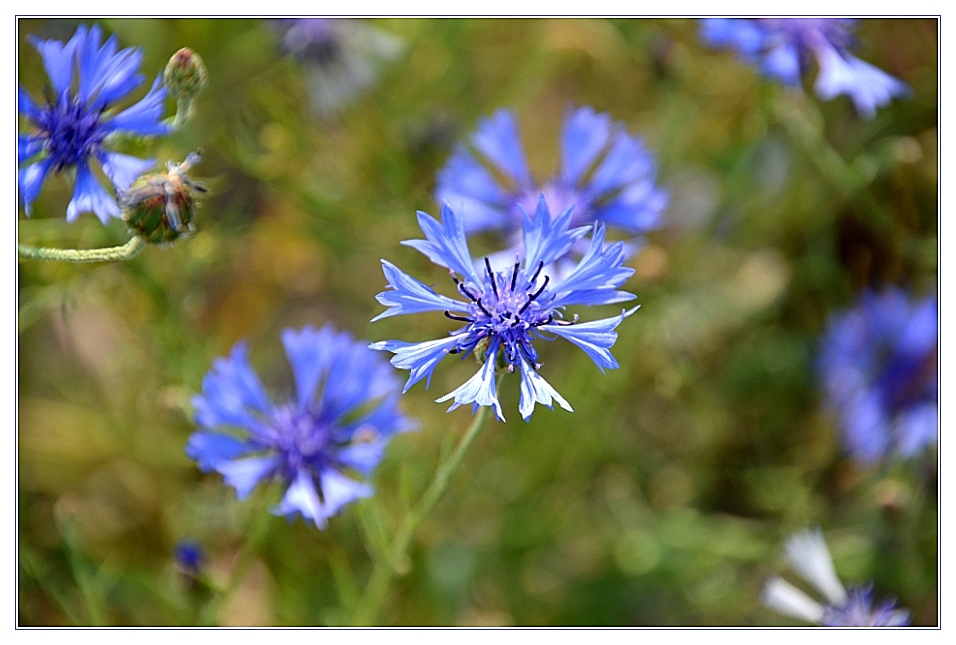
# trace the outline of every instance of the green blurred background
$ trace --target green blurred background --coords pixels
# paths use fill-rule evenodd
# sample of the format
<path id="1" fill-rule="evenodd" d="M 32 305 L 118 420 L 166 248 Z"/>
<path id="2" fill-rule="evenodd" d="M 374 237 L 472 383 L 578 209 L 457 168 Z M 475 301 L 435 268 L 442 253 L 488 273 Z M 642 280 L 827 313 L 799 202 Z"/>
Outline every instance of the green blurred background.
<path id="1" fill-rule="evenodd" d="M 273 24 L 251 19 L 97 20 L 125 46 L 141 46 L 148 79 L 181 47 L 190 46 L 204 58 L 210 79 L 190 122 L 174 135 L 139 150 L 164 162 L 203 147 L 205 159 L 191 174 L 209 186 L 193 237 L 125 263 L 83 266 L 34 261 L 19 264 L 18 482 L 19 624 L 190 625 L 206 620 L 225 625 L 336 625 L 372 567 L 354 505 L 324 530 L 276 517 L 237 592 L 209 616 L 210 591 L 177 572 L 172 553 L 178 539 L 195 538 L 206 548 L 208 578 L 224 582 L 242 543 L 251 511 L 217 475 L 203 475 L 182 451 L 193 426 L 190 403 L 213 359 L 248 338 L 253 363 L 275 395 L 292 390 L 279 336 L 282 328 L 330 322 L 365 339 L 428 340 L 450 329 L 441 315 L 392 318 L 370 325 L 384 281 L 378 260 L 387 258 L 427 283 L 445 284 L 446 273 L 398 241 L 418 237 L 415 210 L 436 214 L 435 173 L 479 118 L 505 106 L 515 109 L 533 173 L 542 180 L 557 169 L 561 119 L 568 107 L 591 104 L 645 138 L 658 159 L 660 182 L 672 193 L 664 229 L 651 234 L 627 285 L 643 307 L 622 325 L 614 352 L 622 367 L 605 375 L 568 342 L 543 347 L 544 375 L 576 411 L 538 409 L 526 425 L 517 415 L 517 379 L 504 380 L 502 402 L 509 422 L 489 424 L 413 542 L 411 572 L 397 579 L 379 622 L 391 625 L 796 625 L 762 607 L 757 600 L 765 576 L 785 570 L 780 545 L 789 532 L 821 524 L 844 583 L 875 582 L 877 597 L 896 596 L 918 625 L 937 624 L 937 470 L 935 454 L 901 464 L 865 469 L 843 455 L 835 420 L 825 408 L 812 365 L 828 314 L 848 306 L 863 287 L 891 283 L 934 292 L 937 268 L 937 23 L 933 20 L 863 20 L 858 30 L 859 56 L 909 83 L 914 94 L 860 120 L 845 97 L 827 103 L 766 81 L 731 54 L 705 49 L 693 20 L 519 19 L 380 19 L 369 23 L 403 40 L 404 48 L 371 88 L 330 116 L 312 113 L 300 63 L 281 55 Z M 417 384 L 403 400 L 423 429 L 394 439 L 374 479 L 377 503 L 394 527 L 400 487 L 418 496 L 434 472 L 441 443 L 467 427 L 471 413 L 432 402 L 468 378 L 475 365 L 451 360 L 437 370 L 429 391 Z M 120 220 L 103 227 L 91 214 L 65 225 L 68 182 L 60 177 L 45 186 L 30 218 L 18 220 L 20 242 L 76 248 L 118 244 L 129 238 Z M 36 97 L 47 80 L 27 34 L 67 40 L 80 21 L 20 20 L 19 81 Z M 611 308 L 580 312 L 585 319 L 614 314 Z M 474 248 L 494 250 L 495 240 L 483 239 Z"/>

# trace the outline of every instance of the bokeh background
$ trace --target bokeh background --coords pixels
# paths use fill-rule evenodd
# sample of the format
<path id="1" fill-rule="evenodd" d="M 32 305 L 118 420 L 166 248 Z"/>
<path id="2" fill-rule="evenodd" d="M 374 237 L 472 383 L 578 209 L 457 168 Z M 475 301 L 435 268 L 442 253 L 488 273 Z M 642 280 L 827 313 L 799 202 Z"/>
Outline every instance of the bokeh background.
<path id="1" fill-rule="evenodd" d="M 196 217 L 196 235 L 124 263 L 85 266 L 33 261 L 19 265 L 18 483 L 19 621 L 21 625 L 341 625 L 372 567 L 355 506 L 348 507 L 324 530 L 274 517 L 237 592 L 224 604 L 176 567 L 173 552 L 180 539 L 196 539 L 205 551 L 204 576 L 227 579 L 253 512 L 214 474 L 204 476 L 182 451 L 193 426 L 190 402 L 212 360 L 248 338 L 253 363 L 276 395 L 292 391 L 279 337 L 282 328 L 329 322 L 369 340 L 437 338 L 451 327 L 441 315 L 390 318 L 370 325 L 384 281 L 378 260 L 387 258 L 428 283 L 445 284 L 447 273 L 398 241 L 418 237 L 415 210 L 436 214 L 435 173 L 478 119 L 506 106 L 515 110 L 533 173 L 542 180 L 557 169 L 561 120 L 567 108 L 590 104 L 644 137 L 658 160 L 660 183 L 672 193 L 664 228 L 650 234 L 625 288 L 639 295 L 640 310 L 622 324 L 614 352 L 622 367 L 603 376 L 582 352 L 565 342 L 543 348 L 544 377 L 574 405 L 575 413 L 539 408 L 527 424 L 517 414 L 517 378 L 502 384 L 507 423 L 490 423 L 413 541 L 410 572 L 396 580 L 379 622 L 388 625 L 795 625 L 758 604 L 759 589 L 768 574 L 785 571 L 780 544 L 790 532 L 819 523 L 845 583 L 874 581 L 877 597 L 895 596 L 919 625 L 937 625 L 937 460 L 935 451 L 907 461 L 865 468 L 843 452 L 835 418 L 825 405 L 814 367 L 827 316 L 850 305 L 863 288 L 895 283 L 917 295 L 935 292 L 937 269 L 937 22 L 923 19 L 861 20 L 857 55 L 909 83 L 914 95 L 861 120 L 845 97 L 825 103 L 766 81 L 731 54 L 705 49 L 692 19 L 379 19 L 368 21 L 403 44 L 370 88 L 332 111 L 316 112 L 302 63 L 282 54 L 274 22 L 253 19 L 97 20 L 124 45 L 143 48 L 143 73 L 152 78 L 179 47 L 190 46 L 205 59 L 210 80 L 189 123 L 172 137 L 142 145 L 141 152 L 163 161 L 202 147 L 205 159 L 192 173 L 211 189 Z M 450 360 L 437 370 L 429 391 L 417 384 L 403 399 L 423 428 L 395 438 L 374 478 L 375 499 L 394 527 L 404 495 L 416 498 L 430 479 L 443 441 L 458 437 L 472 417 L 432 401 L 469 377 L 475 366 Z M 20 213 L 20 242 L 76 248 L 120 244 L 129 237 L 118 219 L 105 228 L 90 214 L 65 224 L 69 183 L 49 181 L 28 220 Z M 79 21 L 19 20 L 19 82 L 39 97 L 46 77 L 26 34 L 67 40 Z M 614 314 L 613 308 L 583 313 L 586 319 Z M 499 243 L 488 237 L 475 246 L 490 251 Z"/>

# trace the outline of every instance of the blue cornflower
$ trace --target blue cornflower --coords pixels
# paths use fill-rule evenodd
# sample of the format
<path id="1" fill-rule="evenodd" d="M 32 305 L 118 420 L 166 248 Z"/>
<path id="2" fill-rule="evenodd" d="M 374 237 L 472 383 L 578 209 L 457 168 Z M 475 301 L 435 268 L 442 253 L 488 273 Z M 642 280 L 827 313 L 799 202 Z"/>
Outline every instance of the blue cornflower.
<path id="1" fill-rule="evenodd" d="M 196 422 L 205 429 L 191 435 L 185 450 L 204 472 L 214 470 L 222 474 L 244 500 L 262 480 L 279 480 L 285 488 L 284 496 L 272 513 L 292 517 L 298 513 L 321 529 L 347 503 L 372 494 L 371 485 L 352 478 L 351 471 L 368 478 L 381 459 L 387 442 L 395 433 L 412 429 L 413 423 L 398 410 L 399 381 L 387 363 L 348 333 L 337 333 L 330 324 L 317 331 L 308 325 L 300 331 L 286 329 L 281 336 L 294 376 L 296 395 L 291 400 L 276 404 L 271 402 L 254 370 L 248 365 L 246 344 L 236 343 L 229 357 L 217 359 L 203 381 L 203 391 L 193 399 Z M 225 428 L 241 429 L 241 435 L 233 434 Z"/>
<path id="2" fill-rule="evenodd" d="M 174 552 L 176 562 L 183 571 L 191 575 L 197 575 L 200 571 L 205 560 L 205 555 L 204 550 L 198 542 L 189 539 L 185 539 L 180 541 L 175 545 Z"/>
<path id="3" fill-rule="evenodd" d="M 814 58 L 819 69 L 814 88 L 818 97 L 826 101 L 842 94 L 848 95 L 861 115 L 872 119 L 877 108 L 887 105 L 892 98 L 907 95 L 909 90 L 906 84 L 854 56 L 848 51 L 855 41 L 851 31 L 857 21 L 850 19 L 799 18 L 732 19 L 711 18 L 701 20 L 701 38 L 713 47 L 732 47 L 744 59 L 758 66 L 761 72 L 790 86 L 799 87 L 802 75 L 807 72 L 810 58 Z"/>
<path id="4" fill-rule="evenodd" d="M 596 113 L 592 107 L 582 107 L 566 114 L 561 140 L 561 171 L 543 184 L 536 183 L 529 172 L 512 112 L 501 109 L 490 118 L 480 120 L 477 131 L 470 136 L 471 149 L 459 144 L 437 178 L 436 201 L 448 203 L 461 215 L 467 232 L 495 229 L 519 237 L 522 225 L 522 213 L 534 211 L 540 194 L 544 194 L 552 213 L 561 213 L 573 206 L 572 226 L 590 224 L 596 220 L 632 235 L 639 235 L 659 227 L 670 196 L 655 185 L 655 170 L 653 157 L 641 139 L 628 134 L 622 124 L 612 121 L 609 115 Z M 508 185 L 501 184 L 489 167 L 507 180 Z"/>
<path id="5" fill-rule="evenodd" d="M 622 242 L 604 245 L 604 224 L 595 223 L 589 247 L 577 264 L 564 277 L 553 281 L 544 268 L 563 255 L 590 227 L 568 229 L 573 215 L 570 207 L 552 221 L 547 202 L 542 194 L 533 220 L 523 214 L 523 254 L 507 271 L 495 271 L 486 257 L 482 271 L 474 266 L 466 241 L 464 222 L 446 203 L 441 206 L 441 223 L 421 211 L 417 217 L 426 239 L 402 242 L 424 253 L 432 262 L 448 268 L 460 294 L 466 298 L 465 302 L 441 295 L 383 259 L 383 268 L 390 289 L 377 295 L 377 300 L 389 308 L 372 320 L 394 315 L 444 310 L 446 317 L 466 324 L 443 339 L 418 343 L 387 341 L 372 343 L 371 348 L 393 352 L 392 365 L 411 372 L 404 391 L 423 378 L 430 380 L 433 369 L 446 354 L 475 354 L 483 364 L 477 373 L 463 385 L 437 401 L 455 400 L 449 411 L 464 403 L 494 407 L 499 418 L 504 419 L 495 389 L 495 371 L 500 367 L 521 373 L 519 412 L 526 421 L 532 413 L 536 402 L 551 407 L 553 400 L 569 412 L 573 408 L 537 373 L 540 366 L 533 340 L 561 336 L 581 348 L 602 369 L 619 367 L 609 350 L 617 339 L 616 326 L 637 307 L 614 317 L 585 323 L 564 319 L 564 307 L 571 305 L 596 305 L 621 302 L 636 298 L 633 294 L 616 290 L 634 271 L 621 265 L 625 255 Z"/>
<path id="6" fill-rule="evenodd" d="M 827 601 L 827 605 L 822 605 L 788 582 L 777 576 L 768 579 L 761 594 L 761 602 L 781 614 L 823 626 L 907 626 L 910 621 L 910 611 L 896 608 L 894 600 L 887 600 L 874 608 L 872 584 L 845 589 L 836 574 L 832 559 L 819 527 L 790 536 L 785 544 L 785 557 L 789 565 L 807 582 L 823 595 Z"/>
<path id="7" fill-rule="evenodd" d="M 293 56 L 301 62 L 312 108 L 319 114 L 331 113 L 353 99 L 375 82 L 381 65 L 396 58 L 403 49 L 403 42 L 395 36 L 359 20 L 319 18 L 276 19 L 275 24 L 281 36 L 280 46 L 283 53 Z"/>
<path id="8" fill-rule="evenodd" d="M 867 290 L 853 309 L 832 317 L 821 344 L 820 367 L 829 402 L 839 418 L 845 444 L 850 453 L 866 463 L 873 463 L 894 452 L 905 457 L 937 442 L 938 418 L 937 348 L 938 338 L 938 309 L 935 295 L 914 303 L 901 289 L 889 289 L 879 294 Z"/>
<path id="9" fill-rule="evenodd" d="M 98 25 L 88 29 L 81 25 L 66 44 L 53 40 L 43 40 L 32 35 L 27 38 L 41 55 L 52 89 L 45 106 L 36 104 L 21 85 L 18 90 L 18 110 L 37 131 L 33 134 L 19 134 L 18 139 L 18 164 L 28 164 L 18 169 L 18 189 L 28 217 L 41 187 L 49 173 L 75 169 L 74 193 L 67 209 L 67 221 L 72 222 L 83 212 L 93 211 L 103 223 L 121 214 L 117 201 L 94 176 L 92 163 L 98 163 L 118 194 L 124 192 L 134 180 L 151 167 L 154 161 L 110 151 L 105 147 L 113 134 L 146 135 L 165 135 L 170 129 L 160 121 L 164 107 L 165 90 L 158 75 L 149 91 L 140 101 L 115 114 L 110 109 L 143 83 L 143 76 L 137 73 L 142 57 L 140 49 L 129 48 L 117 51 L 117 39 L 113 35 L 101 45 L 101 31 Z"/>

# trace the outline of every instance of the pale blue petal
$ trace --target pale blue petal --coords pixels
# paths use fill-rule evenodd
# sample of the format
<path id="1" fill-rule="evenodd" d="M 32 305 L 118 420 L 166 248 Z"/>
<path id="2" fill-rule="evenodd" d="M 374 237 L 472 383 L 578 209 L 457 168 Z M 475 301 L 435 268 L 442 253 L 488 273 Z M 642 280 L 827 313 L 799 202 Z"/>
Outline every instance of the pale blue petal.
<path id="1" fill-rule="evenodd" d="M 312 475 L 305 469 L 300 469 L 295 479 L 286 491 L 280 503 L 273 508 L 271 512 L 276 515 L 293 516 L 298 513 L 315 524 L 320 529 L 327 527 L 326 516 L 323 512 L 322 503 L 316 490 Z"/>
<path id="2" fill-rule="evenodd" d="M 452 269 L 477 286 L 483 282 L 475 272 L 466 239 L 463 222 L 448 205 L 443 203 L 441 207 L 441 223 L 424 212 L 418 211 L 418 221 L 421 229 L 426 236 L 426 240 L 408 240 L 400 243 L 416 249 L 428 257 L 433 263 Z"/>
<path id="3" fill-rule="evenodd" d="M 782 43 L 767 52 L 762 59 L 760 65 L 761 71 L 767 76 L 778 79 L 787 85 L 800 86 L 801 81 L 800 76 L 801 70 L 799 49 L 792 43 Z"/>
<path id="4" fill-rule="evenodd" d="M 606 114 L 597 114 L 592 107 L 582 107 L 567 116 L 563 127 L 561 152 L 562 160 L 562 178 L 570 185 L 576 185 L 597 158 L 600 153 L 607 147 L 611 131 L 611 117 Z"/>
<path id="5" fill-rule="evenodd" d="M 909 89 L 905 84 L 872 65 L 850 55 L 842 55 L 831 47 L 819 47 L 816 52 L 820 70 L 815 83 L 815 91 L 822 100 L 829 100 L 841 94 L 847 94 L 852 100 L 859 114 L 867 118 L 875 116 L 876 109 L 887 105 L 893 97 L 909 95 Z"/>
<path id="6" fill-rule="evenodd" d="M 578 290 L 607 289 L 615 289 L 634 273 L 633 269 L 621 266 L 624 259 L 623 245 L 620 241 L 604 247 L 605 226 L 600 223 L 596 223 L 589 248 L 578 264 L 560 283 L 553 286 L 551 292 L 555 294 Z"/>
<path id="7" fill-rule="evenodd" d="M 585 235 L 589 227 L 584 227 L 568 230 L 572 216 L 572 208 L 567 209 L 553 220 L 543 193 L 539 198 L 533 221 L 525 213 L 522 219 L 523 243 L 525 256 L 524 265 L 526 273 L 533 274 L 542 263 L 546 266 L 566 254 L 576 240 Z"/>
<path id="8" fill-rule="evenodd" d="M 639 234 L 660 228 L 663 222 L 663 213 L 669 203 L 669 194 L 665 191 L 657 188 L 650 179 L 632 184 L 620 192 L 617 196 L 595 211 L 595 217 L 608 225 L 623 229 L 631 234 Z"/>
<path id="9" fill-rule="evenodd" d="M 737 49 L 741 54 L 755 54 L 762 48 L 766 35 L 765 31 L 759 28 L 752 20 L 744 19 L 709 18 L 701 20 L 701 37 L 708 44 L 715 47 L 731 46 Z"/>
<path id="10" fill-rule="evenodd" d="M 17 149 L 18 164 L 22 164 L 44 149 L 44 140 L 42 137 L 18 134 Z"/>
<path id="11" fill-rule="evenodd" d="M 40 114 L 40 110 L 27 91 L 23 87 L 18 85 L 18 115 L 30 118 L 37 118 Z"/>
<path id="12" fill-rule="evenodd" d="M 249 442 L 240 440 L 232 436 L 219 433 L 201 432 L 192 433 L 187 443 L 185 449 L 187 456 L 195 461 L 203 472 L 208 472 L 214 469 L 221 463 L 233 460 L 250 451 L 256 449 Z"/>
<path id="13" fill-rule="evenodd" d="M 265 415 L 272 409 L 264 388 L 255 372 L 248 363 L 248 349 L 243 341 L 234 346 L 228 358 L 218 358 L 213 362 L 213 367 L 203 380 L 202 393 L 193 398 L 193 405 L 195 409 L 195 421 L 200 425 L 210 429 L 225 425 L 245 428 L 255 433 L 261 431 L 262 425 L 256 415 Z"/>
<path id="14" fill-rule="evenodd" d="M 104 151 L 96 156 L 102 164 L 104 172 L 109 178 L 119 193 L 125 192 L 134 181 L 154 166 L 155 161 L 151 159 L 144 160 L 133 156 L 112 152 Z"/>
<path id="15" fill-rule="evenodd" d="M 483 406 L 493 406 L 497 415 L 501 420 L 505 421 L 495 390 L 495 367 L 497 351 L 489 349 L 489 354 L 484 363 L 477 373 L 457 389 L 439 398 L 435 402 L 444 402 L 454 397 L 454 403 L 448 408 L 449 412 L 466 403 L 473 403 Z"/>
<path id="16" fill-rule="evenodd" d="M 438 362 L 447 355 L 465 336 L 459 335 L 442 339 L 417 343 L 409 343 L 401 341 L 383 341 L 370 344 L 371 349 L 390 352 L 394 354 L 390 362 L 396 368 L 410 370 L 410 376 L 403 389 L 403 393 L 420 380 L 427 377 L 426 388 L 430 385 L 431 375 Z"/>
<path id="17" fill-rule="evenodd" d="M 238 500 L 245 500 L 259 482 L 273 473 L 280 464 L 280 459 L 278 455 L 239 459 L 232 461 L 218 463 L 213 467 L 223 475 L 225 482 L 236 489 Z"/>
<path id="18" fill-rule="evenodd" d="M 121 212 L 115 200 L 94 177 L 88 166 L 84 163 L 79 163 L 76 168 L 76 175 L 73 196 L 67 208 L 66 220 L 71 223 L 83 212 L 94 212 L 104 225 L 112 217 L 120 218 Z"/>
<path id="19" fill-rule="evenodd" d="M 297 400 L 300 408 L 305 409 L 315 400 L 316 389 L 323 374 L 328 370 L 332 357 L 334 330 L 328 324 L 319 331 L 308 325 L 298 332 L 293 329 L 285 329 L 280 336 L 288 359 L 291 365 L 296 386 Z"/>
<path id="20" fill-rule="evenodd" d="M 938 441 L 938 405 L 935 401 L 921 405 L 906 412 L 899 421 L 897 428 L 897 448 L 903 457 L 908 457 L 914 455 L 926 446 L 935 445 Z"/>
<path id="21" fill-rule="evenodd" d="M 55 96 L 60 97 L 64 92 L 68 91 L 71 85 L 74 66 L 74 54 L 79 43 L 86 40 L 86 26 L 80 25 L 71 40 L 64 45 L 61 41 L 49 40 L 43 40 L 33 35 L 27 36 L 28 40 L 40 54 Z"/>
<path id="22" fill-rule="evenodd" d="M 462 197 L 466 197 L 503 208 L 510 202 L 511 197 L 498 183 L 490 172 L 476 160 L 472 154 L 463 146 L 458 145 L 454 152 L 445 165 L 437 174 L 437 181 L 436 202 L 449 201 L 445 198 L 445 194 L 453 194 Z"/>
<path id="23" fill-rule="evenodd" d="M 528 421 L 533 411 L 536 402 L 551 408 L 553 405 L 552 400 L 557 402 L 564 409 L 573 413 L 572 408 L 566 400 L 541 377 L 527 362 L 522 356 L 519 366 L 521 379 L 520 391 L 519 412 L 524 420 Z"/>
<path id="24" fill-rule="evenodd" d="M 168 134 L 171 128 L 161 121 L 164 111 L 165 89 L 161 84 L 161 77 L 157 76 L 149 92 L 139 101 L 101 124 L 104 129 L 109 132 L 115 131 L 132 133 L 143 136 Z"/>
<path id="25" fill-rule="evenodd" d="M 478 127 L 471 139 L 475 147 L 502 171 L 518 182 L 520 187 L 530 187 L 532 182 L 525 159 L 513 114 L 509 111 L 502 108 L 489 118 L 479 120 Z"/>
<path id="26" fill-rule="evenodd" d="M 613 143 L 606 156 L 602 159 L 585 188 L 591 199 L 598 199 L 616 191 L 629 184 L 644 178 L 651 178 L 655 169 L 652 156 L 641 139 L 629 135 L 625 132 L 620 132 L 615 135 Z"/>
<path id="27" fill-rule="evenodd" d="M 348 478 L 333 470 L 324 470 L 320 475 L 320 482 L 323 501 L 322 510 L 323 515 L 327 518 L 337 514 L 344 505 L 372 495 L 373 489 L 369 484 Z"/>
<path id="28" fill-rule="evenodd" d="M 371 320 L 373 322 L 389 316 L 444 310 L 463 312 L 468 312 L 468 305 L 458 301 L 436 293 L 431 288 L 406 274 L 389 262 L 382 259 L 383 271 L 388 281 L 388 286 L 391 290 L 384 291 L 376 295 L 376 300 L 381 304 L 389 308 Z"/>
<path id="29" fill-rule="evenodd" d="M 27 166 L 23 168 L 18 169 L 18 186 L 20 199 L 23 203 L 27 216 L 32 215 L 32 203 L 36 198 L 51 166 L 53 160 L 50 156 L 36 163 Z"/>
<path id="30" fill-rule="evenodd" d="M 605 319 L 568 325 L 551 324 L 540 327 L 541 331 L 546 331 L 565 338 L 583 350 L 595 363 L 603 373 L 605 368 L 610 369 L 618 369 L 618 363 L 609 350 L 615 343 L 617 339 L 616 327 L 622 322 L 624 318 L 634 313 L 639 307 L 635 307 L 630 310 L 622 311 L 621 315 Z"/>

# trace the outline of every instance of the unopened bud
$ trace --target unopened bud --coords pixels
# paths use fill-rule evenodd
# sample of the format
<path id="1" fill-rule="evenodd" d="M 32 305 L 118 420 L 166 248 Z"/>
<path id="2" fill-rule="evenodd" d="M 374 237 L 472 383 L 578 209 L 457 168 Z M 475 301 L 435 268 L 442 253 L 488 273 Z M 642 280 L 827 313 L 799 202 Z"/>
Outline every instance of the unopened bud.
<path id="1" fill-rule="evenodd" d="M 189 48 L 182 48 L 171 57 L 164 71 L 163 81 L 170 96 L 177 100 L 189 100 L 196 96 L 205 86 L 207 82 L 207 74 L 205 66 L 200 56 Z"/>
<path id="2" fill-rule="evenodd" d="M 193 230 L 192 221 L 197 203 L 195 193 L 207 191 L 201 183 L 191 180 L 185 173 L 201 159 L 200 153 L 190 153 L 182 164 L 167 161 L 167 171 L 144 175 L 138 178 L 124 194 L 120 200 L 124 221 L 147 242 L 155 244 L 171 242 Z"/>

